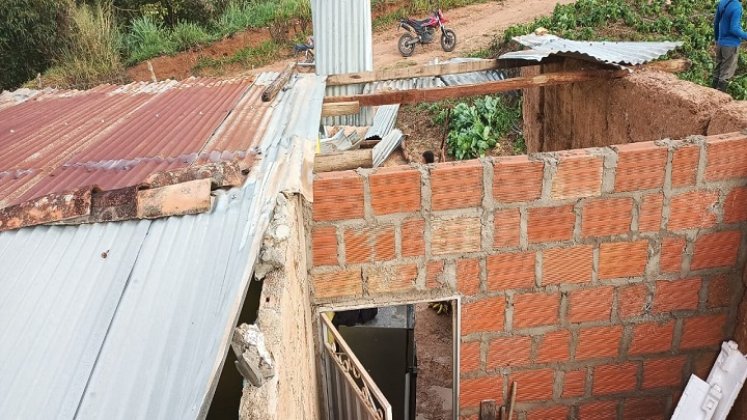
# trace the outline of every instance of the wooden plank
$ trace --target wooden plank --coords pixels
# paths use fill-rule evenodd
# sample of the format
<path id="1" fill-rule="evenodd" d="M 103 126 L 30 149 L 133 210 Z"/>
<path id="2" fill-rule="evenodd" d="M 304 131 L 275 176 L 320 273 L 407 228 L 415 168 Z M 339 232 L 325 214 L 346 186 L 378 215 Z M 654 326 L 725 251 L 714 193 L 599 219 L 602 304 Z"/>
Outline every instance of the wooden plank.
<path id="1" fill-rule="evenodd" d="M 275 98 L 280 91 L 288 82 L 292 76 L 295 71 L 295 63 L 292 63 L 287 65 L 287 66 L 271 84 L 266 87 L 262 94 L 262 102 L 268 102 Z"/>
<path id="2" fill-rule="evenodd" d="M 325 155 L 316 155 L 314 163 L 314 173 L 329 172 L 347 170 L 351 170 L 361 168 L 369 168 L 373 167 L 373 149 L 362 149 L 360 150 L 353 150 L 340 153 Z"/>
<path id="3" fill-rule="evenodd" d="M 621 78 L 631 74 L 626 70 L 585 70 L 579 71 L 550 73 L 529 77 L 521 77 L 479 84 L 443 87 L 437 88 L 391 91 L 360 95 L 328 97 L 324 99 L 324 103 L 333 103 L 358 101 L 361 106 L 378 106 L 392 104 L 411 104 L 427 102 L 436 102 L 447 99 L 493 94 L 506 91 L 582 82 L 592 80 Z"/>
<path id="4" fill-rule="evenodd" d="M 421 77 L 437 76 L 447 74 L 455 74 L 491 70 L 499 68 L 499 64 L 498 60 L 477 60 L 468 62 L 454 63 L 449 63 L 430 65 L 421 65 L 405 68 L 382 70 L 367 72 L 342 74 L 338 75 L 330 75 L 327 79 L 327 86 L 335 86 L 362 83 L 367 83 L 379 80 L 394 80 Z"/>
<path id="5" fill-rule="evenodd" d="M 323 104 L 322 111 L 322 117 L 330 117 L 350 115 L 358 114 L 360 111 L 360 106 L 359 102 L 355 101 L 353 102 L 349 102 L 333 103 Z"/>
<path id="6" fill-rule="evenodd" d="M 670 73 L 681 73 L 687 71 L 691 68 L 692 64 L 691 60 L 685 59 L 674 59 L 668 60 L 655 62 L 642 65 L 637 67 L 642 70 L 659 71 Z"/>
<path id="7" fill-rule="evenodd" d="M 483 400 L 480 404 L 479 420 L 496 420 L 498 415 L 496 401 L 494 400 Z"/>

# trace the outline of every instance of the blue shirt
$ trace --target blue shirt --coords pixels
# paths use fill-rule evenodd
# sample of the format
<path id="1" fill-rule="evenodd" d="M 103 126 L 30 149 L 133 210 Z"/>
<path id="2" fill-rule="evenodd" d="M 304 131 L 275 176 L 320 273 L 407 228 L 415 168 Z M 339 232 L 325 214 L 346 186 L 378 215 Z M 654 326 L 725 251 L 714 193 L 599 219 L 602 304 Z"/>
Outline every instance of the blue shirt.
<path id="1" fill-rule="evenodd" d="M 720 0 L 717 9 L 714 20 L 714 33 L 718 45 L 728 47 L 738 47 L 742 40 L 747 40 L 747 34 L 741 29 L 741 20 L 743 11 L 742 6 L 739 0 Z"/>

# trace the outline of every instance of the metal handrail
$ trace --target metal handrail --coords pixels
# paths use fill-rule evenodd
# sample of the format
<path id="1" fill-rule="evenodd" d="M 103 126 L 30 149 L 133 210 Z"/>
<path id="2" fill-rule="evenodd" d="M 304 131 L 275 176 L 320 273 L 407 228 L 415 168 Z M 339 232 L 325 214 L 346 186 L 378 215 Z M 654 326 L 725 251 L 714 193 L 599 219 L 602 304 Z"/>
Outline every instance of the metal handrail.
<path id="1" fill-rule="evenodd" d="M 349 347 L 332 323 L 325 315 L 321 316 L 324 326 L 324 345 L 329 355 L 342 370 L 346 375 L 345 376 L 348 381 L 352 385 L 370 413 L 374 417 L 383 420 L 388 420 L 392 419 L 392 410 L 391 405 L 360 362 Z M 329 342 L 329 338 L 330 332 L 333 339 L 332 343 Z M 355 381 L 359 379 L 361 383 Z"/>

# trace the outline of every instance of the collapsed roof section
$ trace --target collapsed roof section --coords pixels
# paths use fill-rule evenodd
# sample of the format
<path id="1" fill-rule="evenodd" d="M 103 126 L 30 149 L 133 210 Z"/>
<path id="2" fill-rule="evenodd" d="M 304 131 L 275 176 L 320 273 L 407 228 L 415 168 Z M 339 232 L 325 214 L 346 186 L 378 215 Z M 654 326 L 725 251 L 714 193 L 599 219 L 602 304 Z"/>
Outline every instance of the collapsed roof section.
<path id="1" fill-rule="evenodd" d="M 262 103 L 261 92 L 276 74 L 264 73 L 254 81 L 242 78 L 229 80 L 189 79 L 180 82 L 136 83 L 122 87 L 106 85 L 87 91 L 45 91 L 4 95 L 6 100 L 0 104 L 0 147 L 5 151 L 0 159 L 0 231 L 41 224 L 58 222 L 79 223 L 162 217 L 170 215 L 198 213 L 209 209 L 209 190 L 240 186 L 253 169 L 260 154 L 258 146 L 268 128 L 274 108 L 280 99 Z M 194 180 L 207 180 L 196 184 L 182 185 Z"/>
<path id="2" fill-rule="evenodd" d="M 515 59 L 541 62 L 550 56 L 562 56 L 578 58 L 614 65 L 640 65 L 657 59 L 675 49 L 682 46 L 683 42 L 621 42 L 599 41 L 581 41 L 569 40 L 548 34 L 543 35 L 529 34 L 512 38 L 530 50 L 512 52 L 501 55 L 498 59 L 505 60 Z"/>

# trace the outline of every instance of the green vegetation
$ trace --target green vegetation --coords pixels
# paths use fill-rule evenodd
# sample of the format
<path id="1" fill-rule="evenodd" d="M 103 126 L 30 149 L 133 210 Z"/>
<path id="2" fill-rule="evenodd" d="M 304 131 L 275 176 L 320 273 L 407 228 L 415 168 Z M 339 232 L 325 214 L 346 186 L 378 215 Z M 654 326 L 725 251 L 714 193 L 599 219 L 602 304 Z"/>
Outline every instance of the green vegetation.
<path id="1" fill-rule="evenodd" d="M 514 47 L 508 43 L 512 37 L 532 32 L 537 28 L 542 27 L 559 36 L 576 40 L 682 41 L 684 46 L 670 56 L 675 57 L 684 57 L 693 61 L 693 67 L 679 77 L 706 86 L 710 86 L 714 64 L 714 43 L 712 23 L 716 2 L 700 0 L 676 0 L 670 5 L 666 5 L 664 0 L 580 0 L 573 4 L 557 6 L 551 16 L 538 19 L 531 24 L 514 26 L 505 31 L 502 37 L 497 39 L 491 51 L 494 56 Z M 729 87 L 729 91 L 736 99 L 747 100 L 747 52 L 743 48 L 739 60 L 741 68 Z"/>
<path id="2" fill-rule="evenodd" d="M 209 70 L 216 70 L 220 73 L 224 68 L 236 65 L 241 65 L 246 68 L 250 68 L 262 66 L 270 63 L 280 58 L 280 45 L 272 41 L 267 41 L 255 47 L 247 47 L 240 50 L 231 56 L 218 59 L 206 57 L 200 58 L 194 69 L 197 73 Z"/>
<path id="3" fill-rule="evenodd" d="M 516 136 L 513 140 L 514 153 L 525 153 L 526 149 L 520 130 L 515 127 L 520 124 L 522 113 L 519 101 L 513 101 L 517 104 L 512 105 L 510 100 L 500 96 L 486 96 L 475 99 L 473 103 L 461 102 L 452 107 L 449 117 L 449 131 L 446 139 L 449 154 L 460 160 L 472 159 L 484 156 L 502 140 L 511 135 Z M 448 110 L 442 109 L 434 121 L 437 125 L 444 122 Z"/>
<path id="4" fill-rule="evenodd" d="M 64 40 L 67 36 L 68 4 L 55 0 L 4 0 L 0 9 L 0 78 L 0 90 L 17 86 L 34 77 L 52 64 L 55 56 L 59 54 L 64 44 Z"/>
<path id="5" fill-rule="evenodd" d="M 124 69 L 119 54 L 121 39 L 120 35 L 113 23 L 113 14 L 111 8 L 98 5 L 93 6 L 83 5 L 71 9 L 69 34 L 67 41 L 61 50 L 59 64 L 45 74 L 45 79 L 53 84 L 66 84 L 81 88 L 88 88 L 102 83 L 114 81 L 121 77 Z"/>

